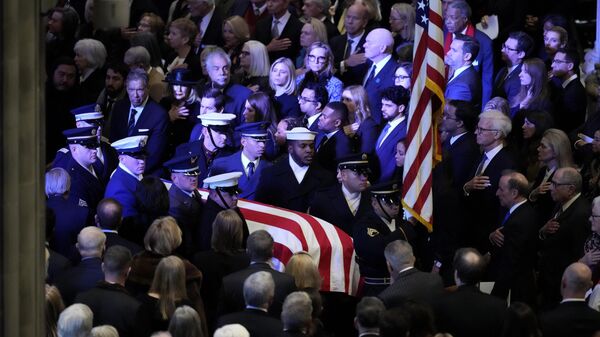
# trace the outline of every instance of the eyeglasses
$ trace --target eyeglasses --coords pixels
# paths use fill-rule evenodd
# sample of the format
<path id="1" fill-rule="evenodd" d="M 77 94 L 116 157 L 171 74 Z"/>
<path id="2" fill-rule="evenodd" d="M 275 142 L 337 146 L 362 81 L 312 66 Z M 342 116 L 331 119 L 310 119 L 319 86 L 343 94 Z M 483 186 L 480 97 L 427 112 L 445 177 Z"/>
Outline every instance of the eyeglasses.
<path id="1" fill-rule="evenodd" d="M 591 214 L 590 217 L 595 218 L 600 218 L 600 215 Z"/>
<path id="2" fill-rule="evenodd" d="M 303 96 L 298 96 L 298 101 L 302 103 L 303 102 L 315 103 L 318 101 L 310 99 Z"/>
<path id="3" fill-rule="evenodd" d="M 564 60 L 554 59 L 553 58 L 552 63 L 556 63 L 561 64 L 569 63 L 571 62 Z"/>
<path id="4" fill-rule="evenodd" d="M 510 51 L 517 52 L 518 52 L 518 49 L 511 48 L 509 47 L 504 43 L 502 46 L 502 48 Z"/>
<path id="5" fill-rule="evenodd" d="M 552 186 L 556 188 L 556 187 L 560 186 L 573 185 L 575 184 L 569 183 L 560 183 L 553 180 L 550 181 L 550 182 Z"/>
<path id="6" fill-rule="evenodd" d="M 406 79 L 410 79 L 410 76 L 400 75 L 396 76 L 393 77 L 396 79 L 404 80 Z"/>
<path id="7" fill-rule="evenodd" d="M 500 131 L 496 129 L 492 129 L 477 127 L 475 130 L 476 133 L 480 133 L 485 131 L 492 132 L 496 132 Z"/>
<path id="8" fill-rule="evenodd" d="M 323 63 L 325 63 L 327 61 L 327 57 L 323 56 L 318 56 L 318 57 L 314 55 L 309 55 L 308 58 L 310 62 Z"/>

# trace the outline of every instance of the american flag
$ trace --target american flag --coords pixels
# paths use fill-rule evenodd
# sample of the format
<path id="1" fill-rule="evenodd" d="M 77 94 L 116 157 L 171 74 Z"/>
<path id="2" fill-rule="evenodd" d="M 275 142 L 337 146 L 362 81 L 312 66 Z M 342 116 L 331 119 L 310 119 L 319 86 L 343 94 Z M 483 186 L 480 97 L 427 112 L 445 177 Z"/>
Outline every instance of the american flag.
<path id="1" fill-rule="evenodd" d="M 403 207 L 431 231 L 433 207 L 432 196 L 432 170 L 435 163 L 441 160 L 441 151 L 439 143 L 436 121 L 441 114 L 444 101 L 445 72 L 443 56 L 443 33 L 442 29 L 443 21 L 441 13 L 441 0 L 418 0 L 416 12 L 415 41 L 414 47 L 412 88 L 408 121 L 408 128 L 406 141 L 407 147 L 403 177 Z"/>

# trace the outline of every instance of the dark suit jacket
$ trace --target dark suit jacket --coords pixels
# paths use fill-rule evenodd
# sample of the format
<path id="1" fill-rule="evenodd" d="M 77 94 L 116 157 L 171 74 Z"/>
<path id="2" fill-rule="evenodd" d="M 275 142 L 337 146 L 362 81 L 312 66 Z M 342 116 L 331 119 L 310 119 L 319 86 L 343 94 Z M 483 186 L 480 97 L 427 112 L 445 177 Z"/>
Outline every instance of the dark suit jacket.
<path id="1" fill-rule="evenodd" d="M 316 192 L 310 207 L 310 214 L 327 221 L 345 231 L 348 235 L 352 235 L 354 223 L 365 214 L 372 211 L 370 200 L 370 196 L 368 192 L 361 193 L 361 197 L 359 205 L 355 215 L 353 215 L 344 197 L 341 184 L 336 185 L 321 189 Z"/>
<path id="2" fill-rule="evenodd" d="M 546 236 L 546 239 L 542 241 L 542 246 L 540 251 L 539 270 L 539 280 L 540 290 L 546 299 L 546 305 L 554 301 L 556 304 L 560 299 L 560 282 L 565 268 L 572 263 L 577 261 L 583 254 L 583 249 L 585 241 L 590 234 L 589 217 L 591 213 L 591 207 L 589 201 L 582 196 L 580 196 L 563 212 L 556 219 L 560 226 L 557 232 Z"/>
<path id="3" fill-rule="evenodd" d="M 63 272 L 72 267 L 71 261 L 66 257 L 58 253 L 51 249 L 49 249 L 48 268 L 46 282 L 47 284 L 54 285 L 58 279 L 59 279 Z"/>
<path id="4" fill-rule="evenodd" d="M 380 182 L 389 181 L 393 177 L 396 170 L 396 163 L 395 159 L 396 147 L 398 141 L 403 140 L 406 136 L 408 118 L 405 118 L 401 123 L 397 125 L 385 139 L 379 147 L 376 146 L 375 154 L 377 158 L 378 164 L 377 171 L 373 182 Z"/>
<path id="5" fill-rule="evenodd" d="M 280 33 L 279 39 L 289 38 L 291 42 L 291 46 L 284 51 L 270 52 L 269 56 L 271 63 L 281 57 L 287 57 L 293 61 L 300 51 L 299 38 L 303 24 L 298 18 L 293 15 L 292 14 L 284 28 Z M 256 32 L 255 37 L 266 46 L 270 43 L 273 38 L 271 34 L 271 29 L 273 20 L 273 16 L 269 16 L 256 22 Z"/>
<path id="6" fill-rule="evenodd" d="M 481 109 L 492 97 L 494 69 L 494 57 L 492 40 L 484 33 L 476 29 L 475 32 L 475 38 L 480 45 L 480 49 L 477 57 L 473 65 L 477 71 L 481 74 L 481 105 L 478 105 Z"/>
<path id="7" fill-rule="evenodd" d="M 475 106 L 477 110 L 481 109 L 481 78 L 473 66 L 471 66 L 462 72 L 457 76 L 453 78 L 447 83 L 445 91 L 445 98 L 448 100 L 462 100 L 471 102 Z"/>
<path id="8" fill-rule="evenodd" d="M 493 90 L 492 97 L 496 97 L 498 96 L 506 98 L 510 103 L 512 100 L 519 92 L 521 88 L 521 82 L 520 84 L 519 74 L 521 70 L 522 64 L 520 64 L 508 75 L 510 76 L 506 77 L 508 71 L 508 67 L 503 67 L 497 74 L 494 81 L 494 86 Z"/>
<path id="9" fill-rule="evenodd" d="M 246 328 L 252 337 L 269 337 L 282 335 L 283 330 L 283 326 L 280 320 L 272 317 L 267 313 L 257 309 L 245 309 L 245 310 L 225 315 L 219 318 L 218 323 L 218 327 L 229 324 L 240 324 Z"/>
<path id="10" fill-rule="evenodd" d="M 588 307 L 586 302 L 566 302 L 561 304 L 555 309 L 540 316 L 540 324 L 543 336 L 548 337 L 570 336 L 575 337 L 593 336 L 596 331 L 600 330 L 600 313 Z"/>
<path id="11" fill-rule="evenodd" d="M 319 144 L 319 142 L 323 142 L 317 150 L 316 153 L 315 160 L 324 168 L 332 172 L 336 172 L 338 159 L 348 156 L 352 153 L 352 147 L 350 138 L 345 133 L 343 129 L 337 132 L 331 137 L 325 141 L 326 134 L 322 131 L 315 137 L 315 144 Z"/>
<path id="12" fill-rule="evenodd" d="M 92 311 L 94 315 L 93 326 L 104 325 L 111 325 L 116 328 L 120 336 L 141 336 L 145 324 L 140 324 L 141 315 L 138 315 L 141 303 L 127 292 L 123 286 L 116 284 L 112 284 L 102 281 L 95 287 L 87 291 L 78 294 L 75 299 L 75 303 L 81 303 L 87 305 Z"/>
<path id="13" fill-rule="evenodd" d="M 97 205 L 104 196 L 105 185 L 96 177 L 80 165 L 71 157 L 67 165 L 66 169 L 71 178 L 71 186 L 68 199 L 78 205 L 81 205 L 87 207 L 92 210 L 96 209 Z"/>
<path id="14" fill-rule="evenodd" d="M 134 216 L 138 213 L 136 205 L 135 193 L 136 189 L 139 184 L 139 180 L 123 170 L 119 166 L 115 171 L 107 186 L 104 197 L 116 199 L 121 205 L 123 209 L 123 218 Z"/>
<path id="15" fill-rule="evenodd" d="M 394 75 L 398 64 L 392 56 L 374 78 L 367 82 L 364 86 L 368 96 L 372 116 L 375 122 L 380 125 L 383 123 L 381 109 L 381 92 L 386 88 L 394 85 L 395 81 Z M 373 62 L 369 61 L 367 69 L 371 68 Z M 368 76 L 368 69 L 365 75 Z"/>
<path id="16" fill-rule="evenodd" d="M 400 273 L 389 287 L 379 294 L 378 296 L 384 303 L 387 309 L 400 306 L 407 300 L 421 302 L 430 305 L 442 294 L 443 288 L 443 283 L 441 277 L 437 274 L 423 272 L 415 268 L 413 268 Z"/>
<path id="17" fill-rule="evenodd" d="M 275 293 L 273 302 L 269 310 L 269 314 L 273 317 L 279 318 L 281 313 L 283 301 L 287 295 L 296 290 L 295 282 L 292 276 L 279 272 L 273 269 L 266 263 L 260 262 L 256 262 L 244 269 L 226 276 L 223 279 L 223 283 L 218 310 L 219 316 L 225 314 L 243 310 L 245 306 L 243 294 L 243 284 L 247 277 L 256 272 L 261 271 L 265 271 L 271 274 L 274 280 L 275 286 Z"/>
<path id="18" fill-rule="evenodd" d="M 287 94 L 283 94 L 279 96 L 274 96 L 273 100 L 276 111 L 279 119 L 282 119 L 288 117 L 294 117 L 299 118 L 302 114 L 299 106 L 297 96 Z"/>
<path id="19" fill-rule="evenodd" d="M 257 201 L 301 212 L 306 212 L 310 205 L 317 188 L 327 186 L 335 182 L 331 173 L 325 170 L 315 163 L 312 163 L 301 183 L 299 184 L 289 164 L 288 155 L 282 158 L 272 166 L 264 170 L 260 180 L 256 194 Z"/>
<path id="20" fill-rule="evenodd" d="M 132 256 L 144 250 L 142 247 L 135 243 L 124 238 L 117 233 L 103 230 L 103 231 L 106 236 L 106 249 L 107 249 L 113 246 L 118 245 L 122 246 L 130 250 Z"/>
<path id="21" fill-rule="evenodd" d="M 347 67 L 345 72 L 338 76 L 346 86 L 353 85 L 361 85 L 365 75 L 369 68 L 368 62 L 352 67 Z M 335 67 L 339 69 L 340 63 L 344 60 L 345 52 L 347 47 L 348 35 L 347 34 L 340 35 L 333 38 L 329 41 L 334 57 Z M 358 43 L 358 45 L 355 50 L 355 54 L 364 53 L 364 47 L 363 47 L 367 34 L 366 30 Z M 339 8 L 344 6 L 338 6 Z"/>
<path id="22" fill-rule="evenodd" d="M 101 68 L 97 68 L 82 82 L 80 84 L 83 95 L 85 102 L 89 104 L 94 103 L 105 86 L 105 79 L 106 71 Z"/>
<path id="23" fill-rule="evenodd" d="M 478 165 L 481 155 L 478 143 L 476 143 L 475 134 L 468 132 L 460 137 L 451 145 L 447 142 L 448 148 L 448 155 L 447 157 L 448 163 L 451 167 L 451 175 L 454 186 L 461 191 L 464 184 L 472 178 L 470 174 L 474 165 Z"/>
<path id="24" fill-rule="evenodd" d="M 507 169 L 515 169 L 516 165 L 508 149 L 504 146 L 494 157 L 483 172 L 482 176 L 488 176 L 490 180 L 490 186 L 482 190 L 476 190 L 471 192 L 467 199 L 468 204 L 471 223 L 471 227 L 469 231 L 471 236 L 470 240 L 472 245 L 480 251 L 485 252 L 489 251 L 489 241 L 488 237 L 492 230 L 496 228 L 505 214 L 495 194 L 497 190 L 499 180 L 503 171 Z M 470 180 L 475 174 L 479 163 L 476 163 L 473 168 L 469 177 Z"/>
<path id="25" fill-rule="evenodd" d="M 117 152 L 103 136 L 100 144 L 100 148 L 102 152 L 104 162 L 97 160 L 93 163 L 94 170 L 102 184 L 107 184 L 111 175 L 118 165 L 119 164 Z M 53 167 L 61 167 L 66 169 L 68 164 L 72 157 L 69 148 L 61 148 L 56 153 L 53 163 Z"/>
<path id="26" fill-rule="evenodd" d="M 255 169 L 254 174 L 250 177 L 248 177 L 242 163 L 241 156 L 242 151 L 241 150 L 227 157 L 222 157 L 215 160 L 211 168 L 211 175 L 215 175 L 225 173 L 238 171 L 243 173 L 238 181 L 238 185 L 241 191 L 238 197 L 246 199 L 254 200 L 255 198 L 257 187 L 264 170 L 272 165 L 270 162 L 263 158 L 260 160 L 258 165 Z"/>
<path id="27" fill-rule="evenodd" d="M 459 287 L 456 291 L 442 295 L 435 303 L 434 307 L 437 329 L 451 334 L 454 336 L 471 337 L 491 336 L 490 337 L 500 336 L 506 314 L 507 308 L 506 302 L 495 297 L 481 292 L 474 286 L 465 285 Z"/>
<path id="28" fill-rule="evenodd" d="M 50 196 L 46 202 L 46 207 L 50 209 L 54 212 L 56 221 L 54 229 L 54 233 L 50 242 L 50 247 L 58 253 L 67 257 L 72 256 L 79 232 L 85 227 L 90 224 L 89 208 L 80 206 L 60 196 Z"/>
<path id="29" fill-rule="evenodd" d="M 56 285 L 60 291 L 61 295 L 66 306 L 72 304 L 75 297 L 78 293 L 88 290 L 96 286 L 98 281 L 104 280 L 104 275 L 101 268 L 102 260 L 99 258 L 88 258 L 83 260 L 77 265 L 65 271 L 59 278 Z"/>
<path id="30" fill-rule="evenodd" d="M 223 46 L 224 44 L 222 33 L 223 17 L 222 13 L 216 8 L 200 42 L 200 52 L 206 45 L 212 45 Z M 197 25 L 200 20 L 197 19 L 193 20 Z M 197 57 L 199 54 L 197 52 Z"/>
<path id="31" fill-rule="evenodd" d="M 380 133 L 380 128 L 371 117 L 366 118 L 368 119 L 363 120 L 356 132 L 356 140 L 358 144 L 355 144 L 355 152 L 361 153 L 365 153 L 370 155 L 374 153 L 375 151 L 377 139 Z"/>
<path id="32" fill-rule="evenodd" d="M 554 118 L 555 116 L 556 126 L 564 131 L 568 134 L 585 122 L 585 118 L 587 107 L 587 99 L 585 90 L 578 76 L 565 87 L 564 89 L 561 84 L 553 85 L 553 92 L 555 111 Z"/>
<path id="33" fill-rule="evenodd" d="M 199 193 L 194 193 L 195 197 L 191 197 L 174 184 L 169 188 L 169 201 L 170 199 L 169 215 L 174 217 L 177 221 L 178 225 L 182 231 L 182 245 L 180 246 L 182 255 L 190 259 L 195 250 L 194 239 L 195 230 L 200 226 L 203 204 Z"/>
<path id="34" fill-rule="evenodd" d="M 495 284 L 491 294 L 507 299 L 509 290 L 511 290 L 511 302 L 518 301 L 524 302 L 532 306 L 535 305 L 535 287 L 534 270 L 537 257 L 537 238 L 538 234 L 537 215 L 533 207 L 529 202 L 525 202 L 514 210 L 501 227 L 501 231 L 504 235 L 504 243 L 502 247 L 492 246 L 491 261 L 488 269 Z"/>
<path id="35" fill-rule="evenodd" d="M 251 38 L 255 38 L 255 30 L 257 21 L 268 17 L 269 15 L 267 9 L 257 18 L 254 12 L 250 0 L 236 0 L 229 10 L 227 17 L 238 15 L 245 19 L 250 29 Z"/>
<path id="36" fill-rule="evenodd" d="M 131 104 L 128 98 L 116 102 L 113 111 L 113 115 L 111 121 L 111 142 L 117 141 L 126 137 L 141 134 L 147 134 L 149 137 L 146 146 L 147 156 L 145 174 L 157 174 L 161 172 L 165 154 L 167 149 L 168 139 L 168 135 L 167 130 L 169 122 L 168 113 L 157 103 L 149 98 L 135 125 L 135 129 L 132 135 L 128 134 L 128 122 Z M 145 129 L 149 132 L 139 132 Z"/>

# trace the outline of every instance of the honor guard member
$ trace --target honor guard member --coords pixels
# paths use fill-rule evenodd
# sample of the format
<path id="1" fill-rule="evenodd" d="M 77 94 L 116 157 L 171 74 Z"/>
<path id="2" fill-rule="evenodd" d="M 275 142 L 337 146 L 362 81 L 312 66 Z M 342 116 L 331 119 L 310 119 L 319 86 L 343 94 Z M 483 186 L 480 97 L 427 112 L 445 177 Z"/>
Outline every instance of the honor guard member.
<path id="1" fill-rule="evenodd" d="M 364 296 L 376 296 L 392 283 L 384 254 L 384 250 L 388 243 L 397 240 L 411 241 L 414 237 L 414 233 L 411 227 L 401 217 L 401 191 L 399 182 L 384 182 L 371 187 L 371 205 L 374 210 L 357 221 L 353 231 L 354 244 L 361 275 L 364 279 Z"/>
<path id="2" fill-rule="evenodd" d="M 135 192 L 140 181 L 142 180 L 146 162 L 146 153 L 145 148 L 148 136 L 132 136 L 116 141 L 112 145 L 118 153 L 119 163 L 117 168 L 112 175 L 106 189 L 105 197 L 115 199 L 123 206 L 123 219 L 137 215 Z"/>
<path id="3" fill-rule="evenodd" d="M 211 168 L 211 175 L 236 171 L 243 172 L 238 182 L 241 191 L 238 197 L 246 199 L 254 200 L 259 181 L 264 169 L 271 166 L 271 163 L 264 158 L 266 143 L 269 137 L 267 130 L 269 123 L 265 122 L 257 122 L 253 123 L 248 123 L 238 126 L 235 130 L 241 133 L 241 143 L 242 149 L 232 155 L 216 159 Z"/>
<path id="4" fill-rule="evenodd" d="M 249 234 L 248 227 L 244 217 L 239 209 L 237 205 L 239 192 L 238 183 L 242 173 L 240 172 L 230 172 L 209 177 L 204 180 L 204 187 L 209 189 L 209 194 L 202 213 L 202 221 L 197 233 L 197 237 L 199 244 L 200 251 L 206 251 L 211 249 L 212 227 L 215 218 L 219 212 L 229 209 L 235 210 L 243 221 L 243 239 L 244 247 Z"/>
<path id="5" fill-rule="evenodd" d="M 192 148 L 199 152 L 198 162 L 200 174 L 198 175 L 199 184 L 201 184 L 207 176 L 213 162 L 218 157 L 223 157 L 229 155 L 234 152 L 228 145 L 228 141 L 231 137 L 231 124 L 236 118 L 235 114 L 223 113 L 208 113 L 198 116 L 203 126 L 202 131 L 202 135 L 199 140 L 190 142 Z"/>
<path id="6" fill-rule="evenodd" d="M 102 136 L 104 125 L 104 116 L 102 112 L 97 110 L 97 104 L 90 104 L 71 110 L 71 112 L 74 116 L 75 122 L 77 128 L 88 127 L 97 127 L 97 134 L 100 146 L 97 149 L 97 156 L 98 160 L 93 164 L 95 172 L 99 174 L 99 179 L 106 185 L 111 175 L 118 163 L 117 155 L 114 149 L 112 148 L 108 139 Z M 52 166 L 65 168 L 71 156 L 69 149 L 65 148 L 61 148 L 57 152 Z"/>
<path id="7" fill-rule="evenodd" d="M 171 171 L 171 176 L 172 184 L 169 190 L 169 198 L 170 202 L 169 215 L 175 218 L 182 232 L 182 237 L 183 241 L 180 247 L 182 255 L 190 259 L 195 250 L 194 239 L 194 235 L 196 228 L 200 227 L 203 204 L 202 198 L 198 190 L 198 177 L 199 173 L 198 160 L 199 152 L 194 152 L 188 143 L 182 144 L 177 147 L 175 156 L 163 165 Z"/>
<path id="8" fill-rule="evenodd" d="M 284 157 L 263 172 L 256 194 L 257 201 L 300 212 L 307 212 L 317 188 L 321 188 L 335 183 L 333 175 L 313 161 L 315 153 L 314 144 L 316 133 L 302 127 L 297 127 L 286 132 L 288 158 Z"/>
<path id="9" fill-rule="evenodd" d="M 337 168 L 339 184 L 318 190 L 315 194 L 310 210 L 310 214 L 327 221 L 345 231 L 348 235 L 352 235 L 353 231 L 353 226 L 356 221 L 372 210 L 369 193 L 365 191 L 369 186 L 369 176 L 371 172 L 369 165 L 367 154 L 356 154 L 340 159 Z"/>
<path id="10" fill-rule="evenodd" d="M 99 145 L 97 134 L 97 128 L 93 127 L 85 127 L 65 130 L 62 134 L 66 137 L 71 157 L 65 168 L 71 177 L 71 187 L 69 199 L 81 206 L 87 207 L 91 210 L 94 210 L 104 194 L 105 186 L 99 178 L 99 173 L 96 172 L 93 165 L 97 160 L 97 149 Z"/>

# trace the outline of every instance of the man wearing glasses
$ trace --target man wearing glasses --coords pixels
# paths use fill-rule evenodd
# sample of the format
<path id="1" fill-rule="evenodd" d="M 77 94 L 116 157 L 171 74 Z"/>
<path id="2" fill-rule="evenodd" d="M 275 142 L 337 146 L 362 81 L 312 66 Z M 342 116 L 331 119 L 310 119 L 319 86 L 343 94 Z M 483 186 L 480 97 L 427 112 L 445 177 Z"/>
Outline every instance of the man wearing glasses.
<path id="1" fill-rule="evenodd" d="M 577 74 L 579 70 L 579 54 L 575 51 L 560 48 L 555 54 L 552 64 L 552 72 L 553 77 L 550 83 L 554 90 L 554 94 L 556 107 L 555 121 L 557 126 L 568 134 L 585 122 L 585 118 L 587 106 L 586 92 Z"/>
<path id="2" fill-rule="evenodd" d="M 506 67 L 501 68 L 495 77 L 492 97 L 500 96 L 505 98 L 511 103 L 514 97 L 519 93 L 521 86 L 519 75 L 523 60 L 530 55 L 533 47 L 533 40 L 528 34 L 519 31 L 509 33 L 509 36 L 502 46 L 501 54 Z"/>
<path id="3" fill-rule="evenodd" d="M 298 97 L 300 109 L 304 115 L 303 117 L 305 127 L 312 131 L 317 132 L 319 131 L 318 122 L 320 116 L 323 109 L 327 103 L 328 99 L 328 93 L 325 87 L 318 83 L 312 82 L 308 82 Z"/>
<path id="4" fill-rule="evenodd" d="M 557 203 L 551 219 L 539 230 L 539 237 L 542 242 L 542 247 L 540 252 L 538 285 L 542 296 L 542 309 L 548 309 L 558 304 L 561 300 L 560 287 L 562 273 L 568 265 L 579 260 L 586 239 L 590 234 L 589 220 L 591 212 L 591 207 L 589 201 L 581 196 L 582 178 L 576 169 L 567 167 L 558 169 L 552 178 L 550 190 L 552 199 Z"/>
<path id="5" fill-rule="evenodd" d="M 322 189 L 316 192 L 310 208 L 310 214 L 320 218 L 329 222 L 351 235 L 355 221 L 372 210 L 370 203 L 369 196 L 365 191 L 369 186 L 369 178 L 370 172 L 368 158 L 366 154 L 355 154 L 343 158 L 339 161 L 337 169 L 340 183 L 330 187 Z"/>
<path id="6" fill-rule="evenodd" d="M 470 214 L 466 236 L 463 244 L 477 249 L 481 252 L 488 252 L 490 244 L 487 236 L 497 227 L 498 221 L 504 214 L 498 199 L 495 195 L 501 175 L 504 170 L 516 168 L 515 162 L 505 145 L 505 141 L 512 128 L 511 120 L 500 111 L 490 110 L 480 114 L 478 124 L 475 131 L 477 144 L 482 148 L 483 152 L 480 161 L 471 168 L 471 179 L 464 184 L 463 189 L 466 200 L 467 214 Z"/>
<path id="7" fill-rule="evenodd" d="M 357 221 L 353 229 L 353 240 L 361 275 L 365 282 L 363 296 L 376 296 L 391 284 L 390 274 L 385 260 L 384 251 L 388 243 L 397 240 L 411 241 L 416 236 L 410 224 L 404 220 L 401 204 L 401 185 L 397 182 L 388 181 L 372 186 L 370 190 L 371 194 L 371 206 L 373 210 Z"/>

